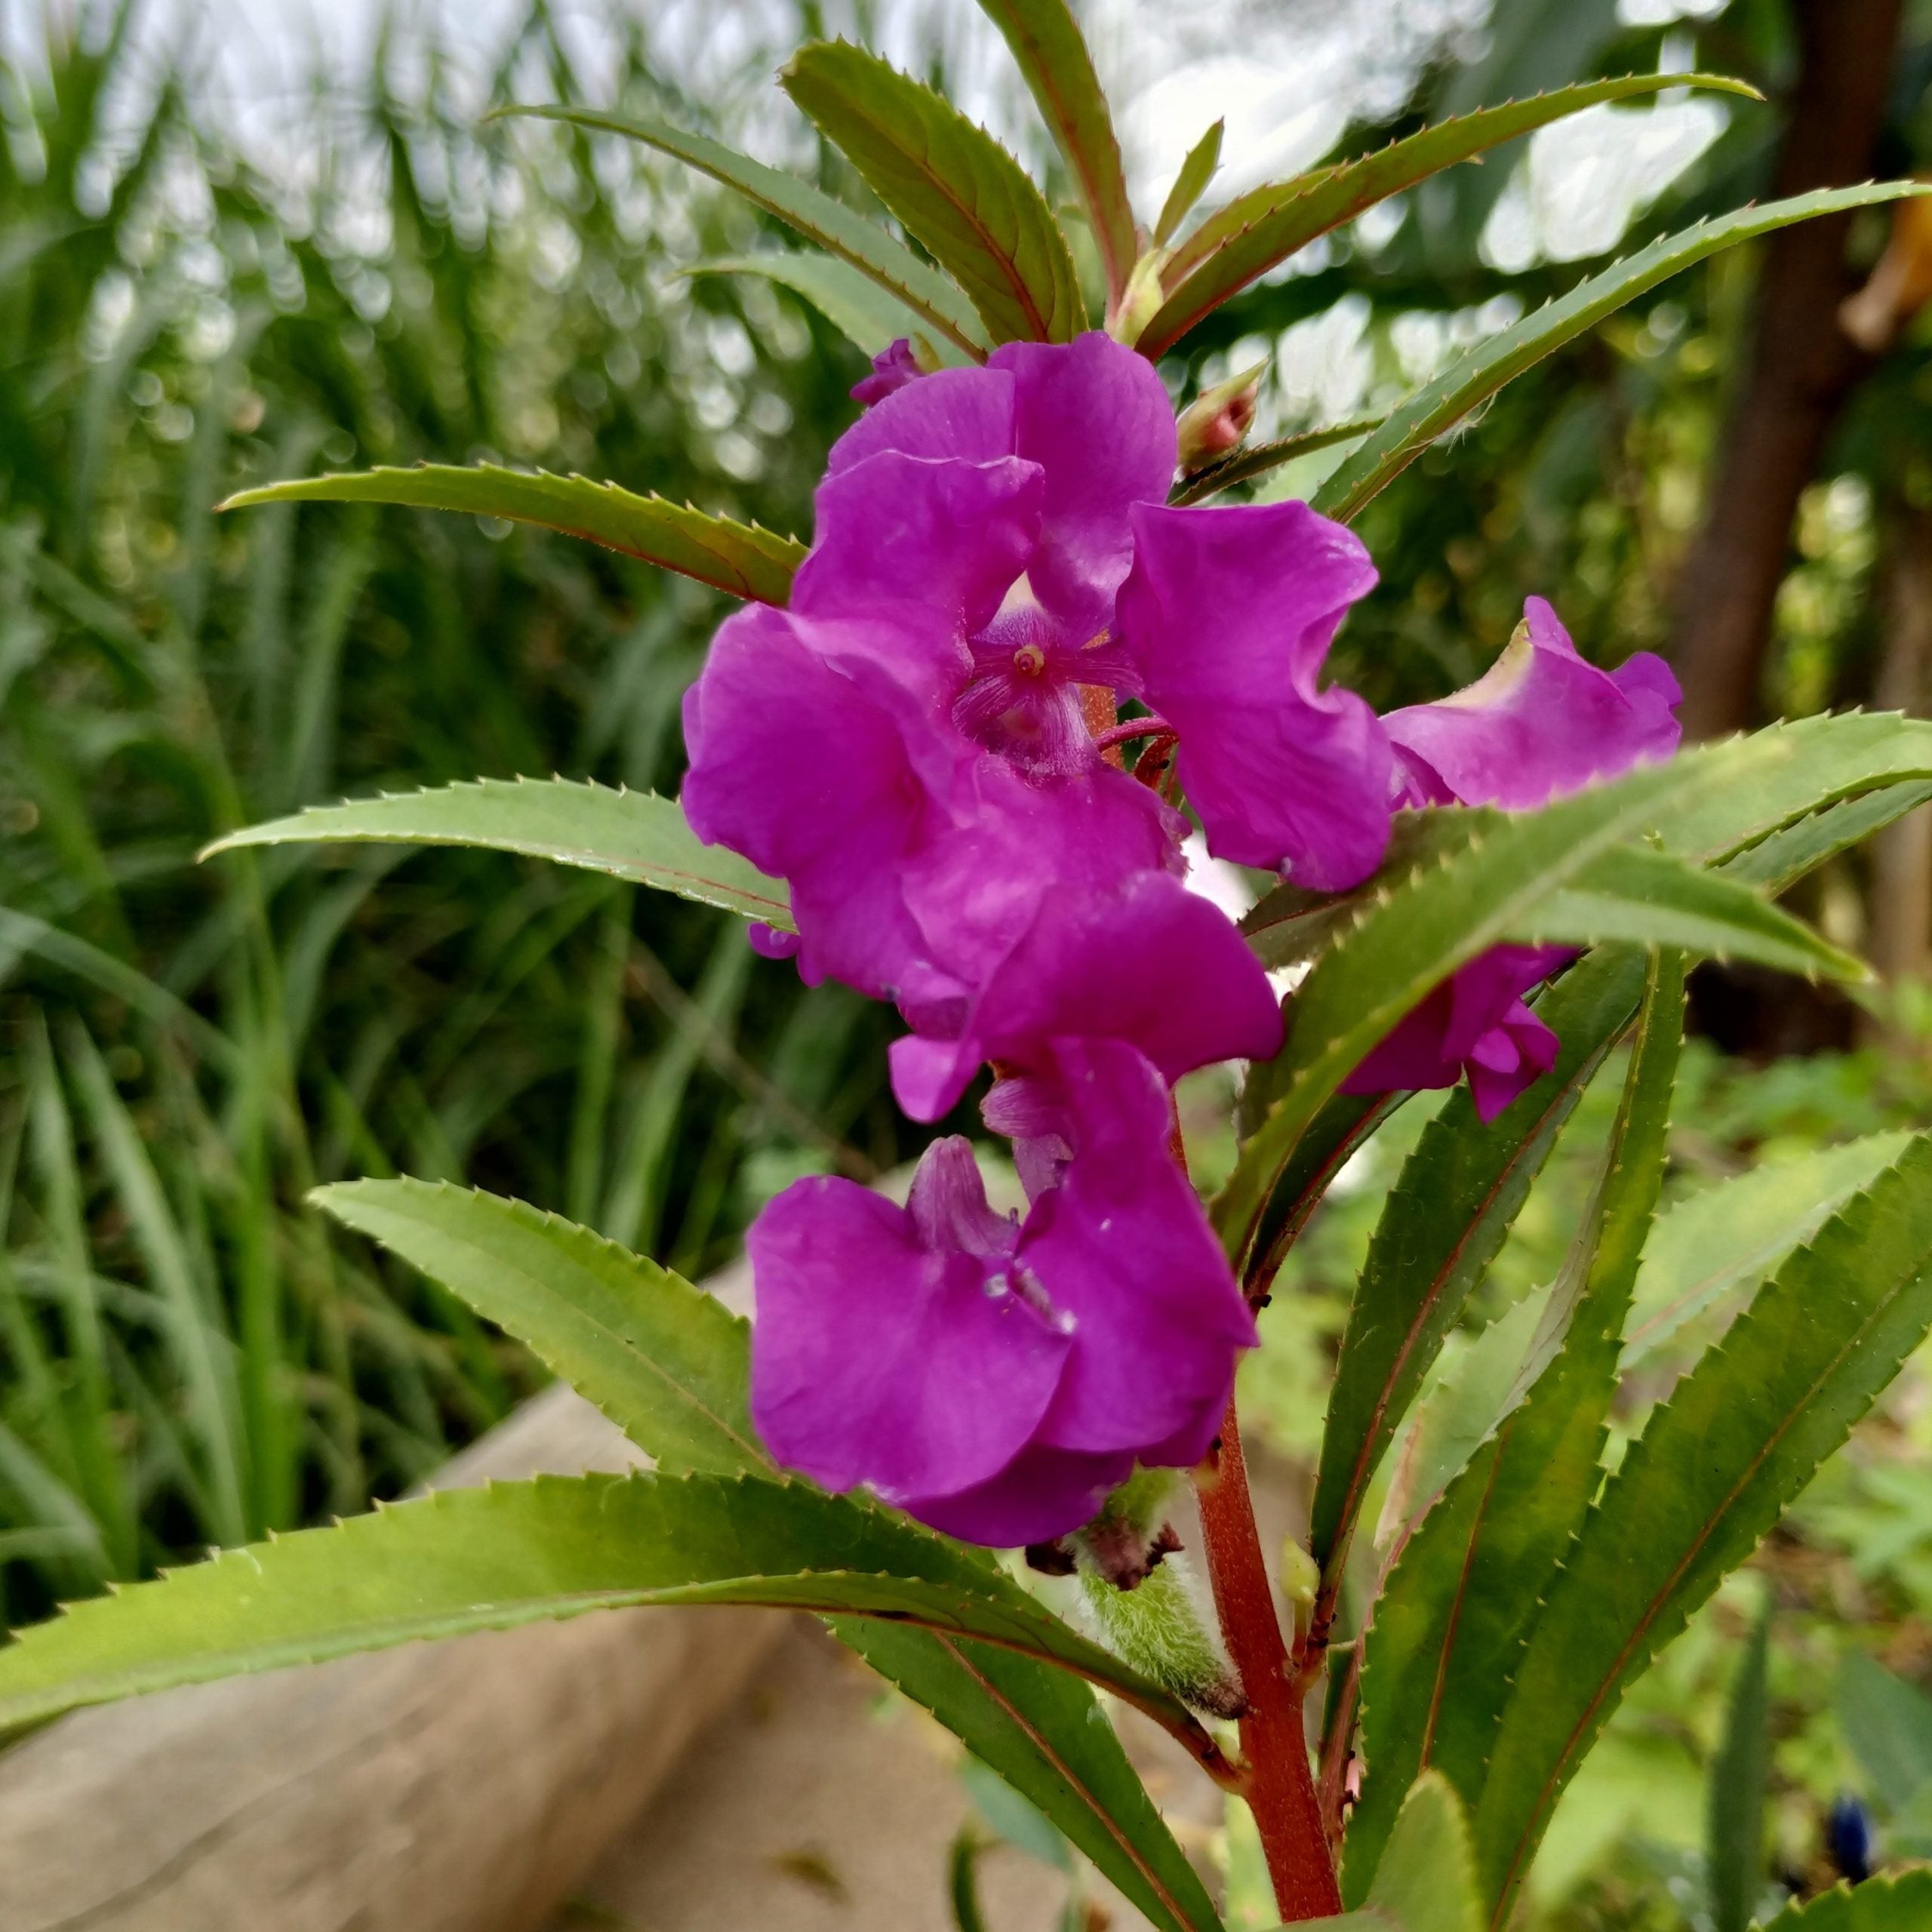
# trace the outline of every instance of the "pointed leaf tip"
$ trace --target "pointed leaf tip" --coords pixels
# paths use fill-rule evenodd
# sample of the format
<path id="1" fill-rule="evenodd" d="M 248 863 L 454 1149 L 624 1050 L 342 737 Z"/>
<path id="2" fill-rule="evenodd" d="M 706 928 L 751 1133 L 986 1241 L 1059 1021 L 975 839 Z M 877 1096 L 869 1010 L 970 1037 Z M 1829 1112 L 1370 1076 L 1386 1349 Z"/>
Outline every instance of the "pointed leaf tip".
<path id="1" fill-rule="evenodd" d="M 1041 192 L 1011 155 L 940 96 L 863 49 L 836 40 L 811 43 L 798 51 L 781 72 L 781 84 L 799 108 L 849 158 L 876 195 L 964 288 L 994 340 L 1069 341 L 1084 325 L 1084 306 L 1069 245 Z"/>

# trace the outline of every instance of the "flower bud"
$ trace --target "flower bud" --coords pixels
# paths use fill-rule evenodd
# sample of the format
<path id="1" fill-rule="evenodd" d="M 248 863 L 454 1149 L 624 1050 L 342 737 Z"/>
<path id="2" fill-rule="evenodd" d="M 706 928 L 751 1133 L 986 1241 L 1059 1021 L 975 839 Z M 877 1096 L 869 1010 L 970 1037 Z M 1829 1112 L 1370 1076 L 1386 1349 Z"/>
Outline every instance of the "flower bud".
<path id="1" fill-rule="evenodd" d="M 1278 1581 L 1291 1614 L 1294 1635 L 1298 1643 L 1307 1631 L 1319 1585 L 1320 1572 L 1312 1558 L 1293 1537 L 1284 1540 Z"/>
<path id="2" fill-rule="evenodd" d="M 1180 467 L 1184 473 L 1192 474 L 1220 460 L 1240 446 L 1254 420 L 1260 379 L 1269 365 L 1264 361 L 1204 391 L 1181 414 L 1177 423 Z"/>
<path id="3" fill-rule="evenodd" d="M 1118 306 L 1107 321 L 1107 334 L 1128 347 L 1134 345 L 1161 306 L 1164 299 L 1160 271 L 1165 259 L 1165 251 L 1150 250 L 1137 262 Z"/>
<path id="4" fill-rule="evenodd" d="M 1247 1708 L 1238 1675 L 1222 1650 L 1211 1615 L 1204 1614 L 1198 1586 L 1186 1557 L 1175 1552 L 1131 1592 L 1118 1589 L 1084 1556 L 1078 1565 L 1081 1598 L 1098 1639 L 1118 1657 L 1196 1708 L 1220 1718 L 1238 1717 Z"/>

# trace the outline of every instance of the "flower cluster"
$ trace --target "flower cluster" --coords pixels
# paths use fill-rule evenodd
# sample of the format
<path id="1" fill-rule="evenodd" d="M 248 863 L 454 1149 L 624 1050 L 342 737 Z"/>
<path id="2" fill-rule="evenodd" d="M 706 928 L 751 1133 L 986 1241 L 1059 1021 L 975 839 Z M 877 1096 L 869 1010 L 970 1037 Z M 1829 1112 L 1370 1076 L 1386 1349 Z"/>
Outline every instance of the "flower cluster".
<path id="1" fill-rule="evenodd" d="M 991 1062 L 986 1124 L 1010 1137 L 1032 1207 L 1023 1221 L 993 1213 L 963 1140 L 929 1149 L 903 1209 L 840 1179 L 802 1181 L 771 1204 L 750 1236 L 758 1303 L 753 1412 L 778 1460 L 836 1489 L 863 1484 L 941 1529 L 991 1545 L 1043 1540 L 1080 1526 L 1134 1466 L 1186 1466 L 1211 1444 L 1253 1318 L 1173 1152 L 1172 1083 L 1195 1067 L 1276 1051 L 1282 1020 L 1266 977 L 1234 924 L 1186 885 L 1179 787 L 1217 857 L 1330 891 L 1357 884 L 1381 863 L 1396 808 L 1448 801 L 1527 808 L 1674 746 L 1675 686 L 1660 662 L 1641 657 L 1608 675 L 1585 663 L 1542 602 L 1491 672 L 1455 697 L 1380 718 L 1357 694 L 1321 682 L 1331 638 L 1377 575 L 1358 539 L 1303 504 L 1170 508 L 1177 430 L 1161 380 L 1142 357 L 1097 333 L 1066 345 L 1008 344 L 981 368 L 925 372 L 900 343 L 855 393 L 869 408 L 833 450 L 788 608 L 750 607 L 727 620 L 687 701 L 685 810 L 694 828 L 789 883 L 797 934 L 753 930 L 761 949 L 896 1004 L 911 1029 L 892 1049 L 894 1092 L 912 1118 L 937 1121 Z M 1466 1069 L 1486 1117 L 1548 1067 L 1554 1042 L 1521 999 L 1564 955 L 1509 946 L 1474 961 L 1401 1024 L 1352 1077 L 1358 1091 L 1450 1084 Z"/>

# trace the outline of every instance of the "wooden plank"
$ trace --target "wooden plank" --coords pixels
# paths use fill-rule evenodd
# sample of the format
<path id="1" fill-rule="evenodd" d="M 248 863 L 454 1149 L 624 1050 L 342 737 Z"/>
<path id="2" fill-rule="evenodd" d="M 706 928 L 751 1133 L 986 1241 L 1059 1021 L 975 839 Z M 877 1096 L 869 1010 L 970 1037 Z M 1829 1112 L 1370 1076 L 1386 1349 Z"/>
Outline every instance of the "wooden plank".
<path id="1" fill-rule="evenodd" d="M 528 1932 L 565 1899 L 609 1841 L 641 1810 L 687 1749 L 734 1700 L 786 1624 L 782 1613 L 695 1607 L 619 1611 L 170 1692 L 73 1715 L 0 1755 L 0 1926 L 20 1932 Z M 450 1466 L 433 1486 L 640 1466 L 645 1460 L 602 1416 L 560 1384 L 535 1398 Z"/>

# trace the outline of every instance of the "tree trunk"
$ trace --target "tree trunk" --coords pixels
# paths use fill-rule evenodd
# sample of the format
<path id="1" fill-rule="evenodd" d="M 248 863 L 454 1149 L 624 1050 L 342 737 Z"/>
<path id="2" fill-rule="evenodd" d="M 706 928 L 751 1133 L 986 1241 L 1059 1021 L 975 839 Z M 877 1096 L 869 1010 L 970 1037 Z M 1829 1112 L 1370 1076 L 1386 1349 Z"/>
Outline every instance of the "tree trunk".
<path id="1" fill-rule="evenodd" d="M 1785 571 L 1795 511 L 1833 423 L 1870 360 L 1842 331 L 1838 311 L 1854 285 L 1844 258 L 1848 216 L 1801 222 L 1765 241 L 1749 361 L 1715 469 L 1703 525 L 1685 561 L 1676 588 L 1672 654 L 1685 692 L 1681 715 L 1687 737 L 1709 738 L 1753 723 L 1775 595 Z M 1792 9 L 1801 58 L 1772 192 L 1778 198 L 1863 181 L 1871 174 L 1898 39 L 1902 0 L 1796 0 Z"/>
<path id="2" fill-rule="evenodd" d="M 1932 510 L 1900 506 L 1887 525 L 1887 566 L 1884 574 L 1885 638 L 1874 695 L 1875 709 L 1925 716 L 1932 697 Z M 1871 963 L 1886 981 L 1925 977 L 1932 949 L 1932 805 L 1921 807 L 1876 836 L 1872 849 Z"/>

